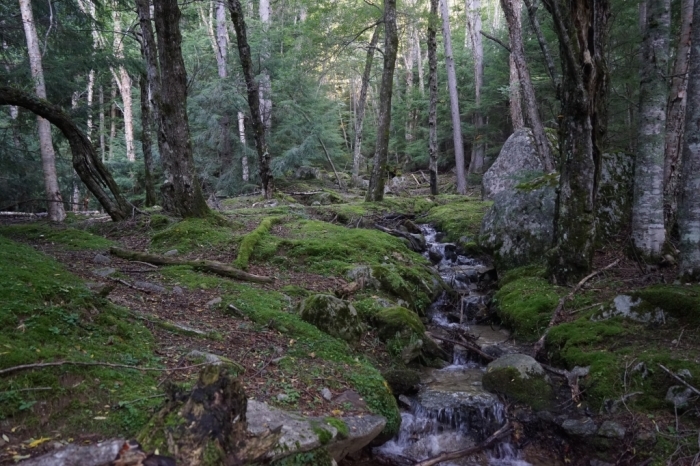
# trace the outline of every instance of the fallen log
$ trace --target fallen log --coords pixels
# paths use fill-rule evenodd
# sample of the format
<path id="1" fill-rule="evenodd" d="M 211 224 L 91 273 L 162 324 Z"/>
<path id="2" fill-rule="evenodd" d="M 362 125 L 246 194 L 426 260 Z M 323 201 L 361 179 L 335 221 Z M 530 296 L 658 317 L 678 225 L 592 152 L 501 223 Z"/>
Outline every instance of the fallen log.
<path id="1" fill-rule="evenodd" d="M 512 427 L 510 422 L 507 422 L 506 424 L 485 440 L 479 444 L 473 447 L 465 449 L 441 454 L 429 459 L 415 463 L 415 466 L 433 466 L 439 463 L 465 457 L 466 456 L 472 455 L 492 446 L 499 439 L 509 433 Z"/>
<path id="2" fill-rule="evenodd" d="M 129 260 L 150 263 L 156 265 L 184 265 L 189 266 L 197 270 L 201 270 L 230 278 L 257 283 L 271 283 L 275 280 L 273 277 L 261 276 L 248 273 L 217 261 L 205 260 L 187 260 L 130 250 L 114 247 L 110 247 L 110 253 L 118 257 Z"/>

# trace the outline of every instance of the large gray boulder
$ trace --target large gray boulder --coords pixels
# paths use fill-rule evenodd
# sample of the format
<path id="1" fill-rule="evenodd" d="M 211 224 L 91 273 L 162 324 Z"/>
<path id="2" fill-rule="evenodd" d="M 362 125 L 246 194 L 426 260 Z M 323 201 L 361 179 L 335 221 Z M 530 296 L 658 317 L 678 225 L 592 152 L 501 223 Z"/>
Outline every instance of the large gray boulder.
<path id="1" fill-rule="evenodd" d="M 488 200 L 494 200 L 496 195 L 501 192 L 510 191 L 527 177 L 531 178 L 533 174 L 543 174 L 544 166 L 536 153 L 533 141 L 532 131 L 528 128 L 522 128 L 513 133 L 504 144 L 496 160 L 483 176 L 483 199 Z"/>
<path id="2" fill-rule="evenodd" d="M 322 294 L 318 294 L 309 297 L 300 303 L 299 308 L 299 315 L 305 321 L 314 325 L 323 331 L 333 336 L 349 342 L 354 342 L 359 340 L 364 330 L 359 315 L 353 306 L 348 302 L 337 298 L 331 295 Z"/>

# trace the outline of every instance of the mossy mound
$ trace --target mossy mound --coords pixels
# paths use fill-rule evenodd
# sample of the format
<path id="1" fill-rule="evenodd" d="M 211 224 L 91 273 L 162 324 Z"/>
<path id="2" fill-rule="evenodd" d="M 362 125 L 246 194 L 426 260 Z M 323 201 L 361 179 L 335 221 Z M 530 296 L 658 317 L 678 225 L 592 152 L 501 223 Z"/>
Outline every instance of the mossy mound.
<path id="1" fill-rule="evenodd" d="M 518 354 L 513 354 L 504 356 L 488 365 L 482 381 L 484 388 L 490 392 L 502 394 L 516 402 L 528 405 L 537 410 L 547 409 L 551 405 L 553 398 L 553 390 L 542 367 L 531 357 Z"/>
<path id="2" fill-rule="evenodd" d="M 685 285 L 655 285 L 633 293 L 631 295 L 639 298 L 653 306 L 662 309 L 671 316 L 684 323 L 695 326 L 700 325 L 700 285 L 689 286 Z"/>
<path id="3" fill-rule="evenodd" d="M 481 225 L 482 220 L 488 208 L 492 205 L 492 201 L 482 201 L 472 198 L 463 197 L 458 200 L 454 200 L 448 204 L 436 206 L 429 210 L 425 216 L 421 217 L 420 221 L 424 223 L 433 223 L 435 227 L 446 235 L 446 241 L 455 242 L 464 236 L 474 238 L 478 235 Z"/>
<path id="4" fill-rule="evenodd" d="M 418 315 L 414 312 L 408 309 L 399 306 L 382 309 L 374 315 L 380 338 L 386 341 L 394 337 L 398 334 L 408 336 L 414 334 L 420 337 L 424 336 L 425 328 Z"/>
<path id="5" fill-rule="evenodd" d="M 526 340 L 534 340 L 538 338 L 549 323 L 553 312 L 559 301 L 561 291 L 543 278 L 526 276 L 506 282 L 493 297 L 500 318 L 513 330 L 515 335 Z"/>
<path id="6" fill-rule="evenodd" d="M 393 369 L 383 372 L 383 375 L 395 396 L 416 394 L 420 381 L 420 373 L 415 370 L 398 368 L 400 369 Z"/>
<path id="7" fill-rule="evenodd" d="M 105 250 L 114 245 L 112 241 L 84 230 L 69 228 L 42 223 L 32 223 L 26 224 L 12 225 L 0 227 L 0 234 L 12 238 L 20 240 L 25 240 L 42 241 L 59 244 L 69 250 Z"/>
<path id="8" fill-rule="evenodd" d="M 273 225 L 281 222 L 281 218 L 277 217 L 269 217 L 262 220 L 259 226 L 252 232 L 244 236 L 238 250 L 238 255 L 234 264 L 235 266 L 244 270 L 248 268 L 249 260 L 256 247 L 269 232 Z"/>
<path id="9" fill-rule="evenodd" d="M 363 332 L 363 327 L 359 317 L 354 307 L 349 303 L 330 295 L 321 294 L 317 294 L 304 299 L 299 305 L 298 313 L 303 320 L 312 324 L 328 334 L 349 342 L 355 342 L 359 340 Z"/>
<path id="10" fill-rule="evenodd" d="M 180 253 L 184 253 L 199 249 L 219 247 L 233 243 L 233 225 L 222 217 L 213 215 L 206 218 L 184 219 L 154 234 L 151 240 L 151 249 L 158 251 L 177 249 Z"/>

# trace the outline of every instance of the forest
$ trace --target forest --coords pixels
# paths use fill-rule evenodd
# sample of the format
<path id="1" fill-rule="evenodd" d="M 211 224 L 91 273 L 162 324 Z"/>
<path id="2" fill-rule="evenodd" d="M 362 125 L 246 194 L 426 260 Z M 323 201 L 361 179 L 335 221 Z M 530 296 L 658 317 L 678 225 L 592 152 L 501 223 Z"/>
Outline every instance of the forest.
<path id="1" fill-rule="evenodd" d="M 332 465 L 700 465 L 700 90 L 700 4 L 692 0 L 132 0 L 0 0 L 0 465 Z"/>

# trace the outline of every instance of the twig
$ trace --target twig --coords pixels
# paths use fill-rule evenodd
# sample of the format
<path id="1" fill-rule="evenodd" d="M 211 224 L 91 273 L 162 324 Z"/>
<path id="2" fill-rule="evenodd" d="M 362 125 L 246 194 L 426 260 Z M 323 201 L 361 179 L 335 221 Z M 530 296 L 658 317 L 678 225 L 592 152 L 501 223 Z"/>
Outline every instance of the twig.
<path id="1" fill-rule="evenodd" d="M 481 350 L 477 345 L 469 343 L 456 341 L 442 337 L 429 333 L 431 337 L 454 345 L 458 345 L 476 353 L 480 356 L 486 360 L 490 362 L 496 359 L 493 356 L 489 355 Z"/>
<path id="2" fill-rule="evenodd" d="M 591 273 L 579 281 L 577 285 L 572 290 L 572 291 L 560 299 L 546 330 L 534 346 L 533 350 L 535 357 L 541 352 L 544 346 L 546 337 L 549 331 L 555 324 L 564 307 L 565 303 L 575 295 L 583 286 L 589 280 L 599 274 L 617 265 L 620 261 L 620 258 L 605 267 Z"/>
<path id="3" fill-rule="evenodd" d="M 137 264 L 141 264 L 152 268 L 153 269 L 158 269 L 158 266 L 147 262 L 139 261 L 129 261 Z"/>
<path id="4" fill-rule="evenodd" d="M 461 450 L 441 454 L 423 461 L 416 463 L 415 466 L 432 466 L 439 463 L 464 457 L 481 451 L 489 447 L 506 434 L 510 432 L 512 423 L 508 422 L 506 424 L 485 440 L 479 444 L 473 447 Z"/>
<path id="5" fill-rule="evenodd" d="M 593 308 L 604 303 L 600 302 L 599 302 L 588 306 L 587 306 L 574 310 L 571 311 L 567 314 L 572 315 L 578 313 L 585 310 Z"/>
<path id="6" fill-rule="evenodd" d="M 700 391 L 696 388 L 689 384 L 681 378 L 676 375 L 667 368 L 661 364 L 657 365 L 668 374 L 681 383 L 691 390 L 694 394 L 700 395 Z"/>
<path id="7" fill-rule="evenodd" d="M 483 36 L 495 42 L 500 45 L 506 50 L 510 53 L 511 53 L 511 49 L 504 43 L 499 39 L 495 37 L 490 35 L 482 30 L 480 31 L 479 31 Z"/>
<path id="8" fill-rule="evenodd" d="M 157 368 L 141 367 L 128 365 L 99 362 L 60 361 L 56 362 L 27 364 L 15 366 L 0 370 L 0 376 L 19 371 L 40 368 L 66 365 L 85 366 L 101 366 L 117 368 L 131 369 L 143 371 L 156 371 L 161 372 L 165 371 L 186 370 L 207 365 L 210 363 L 202 363 L 179 368 Z"/>
<path id="9" fill-rule="evenodd" d="M 119 283 L 130 288 L 149 294 L 151 293 L 151 291 L 143 289 L 129 283 L 124 280 L 118 278 L 110 277 L 111 280 Z"/>

